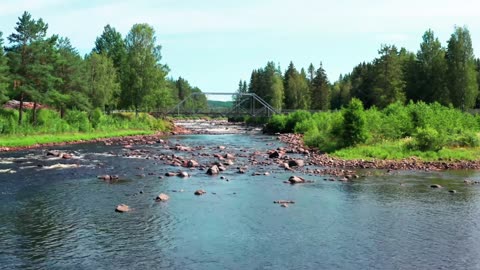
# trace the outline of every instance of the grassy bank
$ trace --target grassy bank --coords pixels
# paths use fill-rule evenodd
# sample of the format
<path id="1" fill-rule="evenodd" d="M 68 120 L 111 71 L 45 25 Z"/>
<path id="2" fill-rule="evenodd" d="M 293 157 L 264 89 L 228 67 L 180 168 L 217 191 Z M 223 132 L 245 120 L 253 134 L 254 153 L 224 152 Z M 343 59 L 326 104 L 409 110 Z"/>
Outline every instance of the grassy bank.
<path id="1" fill-rule="evenodd" d="M 445 161 L 476 160 L 480 159 L 480 115 L 474 115 L 449 107 L 441 106 L 440 104 L 410 103 L 406 105 L 395 103 L 381 109 L 375 107 L 365 110 L 359 100 L 353 100 L 348 106 L 339 111 L 329 112 L 323 112 L 312 114 L 306 111 L 299 111 L 286 115 L 275 115 L 266 125 L 266 132 L 292 132 L 304 134 L 304 140 L 305 144 L 343 159 L 383 159 L 396 160 L 413 157 L 426 161 Z"/>
<path id="2" fill-rule="evenodd" d="M 19 136 L 14 136 L 10 135 L 4 136 L 0 136 L 0 147 L 20 147 L 33 146 L 39 144 L 60 143 L 64 143 L 79 141 L 85 141 L 106 138 L 127 136 L 140 135 L 150 135 L 156 132 L 152 130 L 119 130 L 117 131 L 96 131 L 88 133 L 74 133 L 52 134 L 39 134 Z"/>
<path id="3" fill-rule="evenodd" d="M 171 122 L 155 118 L 147 114 L 141 114 L 137 116 L 131 113 L 123 113 L 107 115 L 98 110 L 93 111 L 89 113 L 78 111 L 67 111 L 64 117 L 60 117 L 59 113 L 53 110 L 43 109 L 38 111 L 36 122 L 32 121 L 32 111 L 25 111 L 23 120 L 20 124 L 18 121 L 18 111 L 12 110 L 0 109 L 0 147 L 23 147 L 41 144 L 71 142 L 85 140 L 83 141 L 105 138 L 138 135 L 146 135 L 153 134 L 159 131 L 167 131 L 171 130 L 172 126 Z"/>
<path id="4" fill-rule="evenodd" d="M 364 144 L 337 150 L 331 153 L 332 156 L 347 160 L 358 160 L 362 159 L 367 160 L 377 159 L 392 160 L 399 160 L 414 157 L 424 161 L 461 161 L 465 160 L 472 161 L 480 159 L 480 147 L 445 147 L 437 151 L 423 151 L 410 149 L 408 146 L 410 142 L 403 140 L 398 140 L 396 141 L 390 141 L 369 145 Z"/>

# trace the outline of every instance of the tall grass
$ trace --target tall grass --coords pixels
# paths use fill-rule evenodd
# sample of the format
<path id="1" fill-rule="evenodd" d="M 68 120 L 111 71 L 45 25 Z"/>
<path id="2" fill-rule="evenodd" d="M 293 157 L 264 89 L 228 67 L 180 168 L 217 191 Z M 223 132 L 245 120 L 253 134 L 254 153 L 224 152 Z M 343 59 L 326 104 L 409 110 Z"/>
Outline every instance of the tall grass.
<path id="1" fill-rule="evenodd" d="M 40 143 L 60 142 L 120 136 L 143 134 L 150 134 L 156 131 L 166 131 L 171 129 L 171 123 L 167 121 L 155 118 L 147 114 L 142 113 L 137 117 L 132 113 L 123 113 L 107 115 L 103 114 L 100 110 L 95 110 L 91 112 L 85 112 L 72 110 L 66 112 L 62 119 L 57 111 L 46 109 L 42 109 L 38 111 L 36 124 L 32 124 L 32 111 L 26 111 L 20 125 L 18 122 L 18 110 L 0 109 L 0 146 L 25 146 Z"/>
<path id="2" fill-rule="evenodd" d="M 374 107 L 359 113 L 359 117 L 364 117 L 365 121 L 360 124 L 364 127 L 355 127 L 365 133 L 366 141 L 355 144 L 344 140 L 349 140 L 345 134 L 349 134 L 350 138 L 354 138 L 356 134 L 351 134 L 352 126 L 346 124 L 345 116 L 349 108 L 334 112 L 321 112 L 308 115 L 302 112 L 303 119 L 296 113 L 288 115 L 281 115 L 273 117 L 266 126 L 266 132 L 292 132 L 304 134 L 304 140 L 307 145 L 317 148 L 322 151 L 332 153 L 344 158 L 374 158 L 397 159 L 413 156 L 417 156 L 427 160 L 450 159 L 460 158 L 469 159 L 479 159 L 478 152 L 480 144 L 480 116 L 460 111 L 451 107 L 446 107 L 437 103 L 427 104 L 422 102 L 416 103 L 412 102 L 406 105 L 395 103 L 381 110 Z M 287 123 L 296 122 L 293 127 Z M 350 129 L 350 134 L 345 130 Z"/>

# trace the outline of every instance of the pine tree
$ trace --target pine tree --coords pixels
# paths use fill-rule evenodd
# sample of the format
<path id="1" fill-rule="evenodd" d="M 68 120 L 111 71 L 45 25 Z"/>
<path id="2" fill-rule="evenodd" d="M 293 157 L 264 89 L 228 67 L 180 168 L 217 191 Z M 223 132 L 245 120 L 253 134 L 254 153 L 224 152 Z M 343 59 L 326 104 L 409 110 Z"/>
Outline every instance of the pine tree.
<path id="1" fill-rule="evenodd" d="M 3 104 L 8 98 L 8 92 L 10 80 L 9 68 L 7 62 L 7 58 L 6 58 L 3 46 L 3 34 L 4 33 L 0 32 L 0 104 Z"/>
<path id="2" fill-rule="evenodd" d="M 55 53 L 54 47 L 57 40 L 57 35 L 46 39 L 46 33 L 48 28 L 48 24 L 44 23 L 42 19 L 34 20 L 28 12 L 24 12 L 16 24 L 15 31 L 8 38 L 11 44 L 7 54 L 9 60 L 11 72 L 14 76 L 15 83 L 12 95 L 20 100 L 19 113 L 19 124 L 22 124 L 23 108 L 23 101 L 30 100 L 34 102 L 33 115 L 32 123 L 36 124 L 36 114 L 37 102 L 42 101 L 45 97 L 46 92 L 52 87 L 57 79 L 54 77 L 53 68 Z"/>
<path id="3" fill-rule="evenodd" d="M 315 76 L 312 82 L 311 91 L 311 108 L 314 110 L 328 110 L 330 106 L 330 84 L 324 69 L 322 63 L 320 63 L 320 67 L 316 70 Z"/>

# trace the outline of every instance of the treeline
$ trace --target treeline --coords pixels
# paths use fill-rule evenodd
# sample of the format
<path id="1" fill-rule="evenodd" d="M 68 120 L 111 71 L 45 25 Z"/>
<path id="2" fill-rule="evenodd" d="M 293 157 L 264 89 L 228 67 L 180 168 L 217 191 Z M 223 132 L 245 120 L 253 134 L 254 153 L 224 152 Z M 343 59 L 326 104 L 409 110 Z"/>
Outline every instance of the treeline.
<path id="1" fill-rule="evenodd" d="M 456 27 L 445 48 L 431 30 L 426 31 L 417 53 L 410 52 L 403 48 L 398 49 L 395 45 L 382 45 L 377 58 L 370 62 L 361 63 L 353 68 L 352 72 L 341 77 L 335 82 L 330 84 L 322 64 L 316 69 L 312 63 L 307 70 L 303 68 L 298 72 L 292 61 L 284 73 L 272 62 L 268 62 L 264 68 L 253 70 L 249 83 L 240 80 L 238 92 L 246 92 L 255 93 L 264 99 L 277 109 L 302 109 L 321 110 L 338 109 L 349 103 L 352 98 L 357 98 L 368 108 L 373 107 L 384 108 L 395 102 L 405 103 L 410 100 L 430 103 L 435 102 L 448 106 L 452 105 L 463 110 L 480 107 L 479 89 L 480 73 L 480 59 L 475 58 L 469 30 L 465 27 Z"/>
<path id="2" fill-rule="evenodd" d="M 110 25 L 105 26 L 102 34 L 97 37 L 91 53 L 82 57 L 67 38 L 56 35 L 47 36 L 48 24 L 41 19 L 34 19 L 28 12 L 24 12 L 16 24 L 15 31 L 6 38 L 8 42 L 7 45 L 0 31 L 0 105 L 10 99 L 19 100 L 18 123 L 23 123 L 23 103 L 27 101 L 34 103 L 30 121 L 34 126 L 37 122 L 37 105 L 41 103 L 57 110 L 62 119 L 67 110 L 90 111 L 97 109 L 108 112 L 114 109 L 122 109 L 140 111 L 162 111 L 195 92 L 202 92 L 199 88 L 193 87 L 183 78 L 176 79 L 167 78 L 169 67 L 161 63 L 161 46 L 158 45 L 153 27 L 147 24 L 135 24 L 124 38 Z M 184 106 L 207 106 L 205 97 L 200 96 Z"/>

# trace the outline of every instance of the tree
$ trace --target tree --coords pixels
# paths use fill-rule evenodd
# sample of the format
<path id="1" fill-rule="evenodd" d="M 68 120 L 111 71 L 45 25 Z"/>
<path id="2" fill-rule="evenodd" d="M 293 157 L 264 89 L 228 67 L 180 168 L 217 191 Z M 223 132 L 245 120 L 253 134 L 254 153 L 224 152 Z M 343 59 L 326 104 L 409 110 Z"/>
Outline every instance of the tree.
<path id="1" fill-rule="evenodd" d="M 309 91 L 308 82 L 305 73 L 299 73 L 296 69 L 291 61 L 286 71 L 284 77 L 285 104 L 285 109 L 308 109 L 310 104 L 309 101 Z"/>
<path id="2" fill-rule="evenodd" d="M 366 126 L 366 118 L 362 102 L 359 99 L 353 98 L 349 103 L 347 107 L 343 111 L 343 125 L 341 133 L 342 140 L 344 147 L 353 146 L 357 144 L 362 143 L 366 141 L 368 137 Z"/>
<path id="3" fill-rule="evenodd" d="M 166 67 L 160 64 L 161 56 L 160 51 L 162 46 L 156 45 L 155 31 L 149 24 L 135 24 L 131 29 L 125 40 L 127 55 L 125 73 L 125 86 L 122 90 L 122 100 L 124 105 L 134 107 L 137 116 L 139 110 L 143 104 L 145 97 L 150 95 L 155 90 L 165 83 L 165 77 L 168 71 Z"/>
<path id="4" fill-rule="evenodd" d="M 92 52 L 85 60 L 85 71 L 88 84 L 87 91 L 88 95 L 90 98 L 93 107 L 108 111 L 115 107 L 118 102 L 120 91 L 120 86 L 114 66 L 113 61 L 105 55 Z"/>
<path id="5" fill-rule="evenodd" d="M 476 76 L 474 57 L 471 38 L 469 31 L 466 27 L 455 27 L 455 30 L 448 42 L 448 46 L 446 55 L 448 70 L 448 86 L 452 103 L 454 106 L 463 110 L 474 107 L 478 93 L 478 85 Z"/>
<path id="6" fill-rule="evenodd" d="M 449 105 L 450 99 L 448 89 L 446 84 L 447 66 L 445 58 L 445 50 L 441 45 L 440 41 L 435 36 L 433 31 L 429 29 L 424 33 L 422 42 L 420 45 L 420 49 L 417 53 L 417 60 L 412 68 L 413 70 L 409 73 L 414 75 L 407 80 L 408 82 L 407 93 L 409 98 L 415 100 L 415 101 L 422 100 L 426 102 L 433 102 L 437 101 L 445 105 Z"/>
<path id="7" fill-rule="evenodd" d="M 85 71 L 83 67 L 83 60 L 80 56 L 75 48 L 71 44 L 69 38 L 60 38 L 56 45 L 56 61 L 54 65 L 54 73 L 57 78 L 54 89 L 47 94 L 49 101 L 55 105 L 60 111 L 62 119 L 67 108 L 74 108 L 82 110 L 86 110 L 90 105 L 87 97 L 86 96 L 86 89 L 87 85 L 85 75 Z M 93 99 L 91 100 L 95 102 L 97 100 Z"/>
<path id="8" fill-rule="evenodd" d="M 0 32 L 0 104 L 3 104 L 8 98 L 8 91 L 10 78 L 9 77 L 9 69 L 3 46 L 3 34 L 4 33 Z"/>
<path id="9" fill-rule="evenodd" d="M 330 106 L 330 84 L 322 64 L 321 62 L 319 67 L 315 73 L 315 77 L 313 79 L 311 83 L 311 108 L 314 110 L 328 110 Z"/>
<path id="10" fill-rule="evenodd" d="M 311 62 L 308 68 L 308 79 L 310 83 L 311 85 L 316 75 L 315 67 L 314 67 L 312 63 Z"/>
<path id="11" fill-rule="evenodd" d="M 103 54 L 109 57 L 113 62 L 114 66 L 120 74 L 120 72 L 125 63 L 126 58 L 127 54 L 125 41 L 123 39 L 121 33 L 117 32 L 115 28 L 107 24 L 104 28 L 103 32 L 100 36 L 96 38 L 95 45 L 93 52 L 99 54 Z"/>
<path id="12" fill-rule="evenodd" d="M 13 91 L 13 95 L 20 100 L 19 113 L 19 125 L 22 121 L 23 109 L 23 101 L 30 100 L 34 101 L 33 116 L 33 122 L 36 123 L 36 112 L 37 102 L 44 98 L 46 91 L 52 87 L 56 79 L 53 75 L 54 51 L 54 45 L 56 44 L 57 36 L 46 38 L 46 33 L 48 28 L 48 24 L 44 23 L 42 19 L 34 20 L 28 12 L 24 12 L 16 24 L 15 31 L 7 38 L 12 45 L 8 49 L 7 55 L 9 59 L 11 73 L 14 74 L 14 78 L 15 82 Z"/>
<path id="13" fill-rule="evenodd" d="M 376 97 L 373 91 L 375 80 L 375 72 L 374 65 L 370 63 L 363 62 L 355 67 L 354 68 L 350 76 L 351 86 L 351 96 L 357 98 L 368 108 L 376 104 Z"/>

